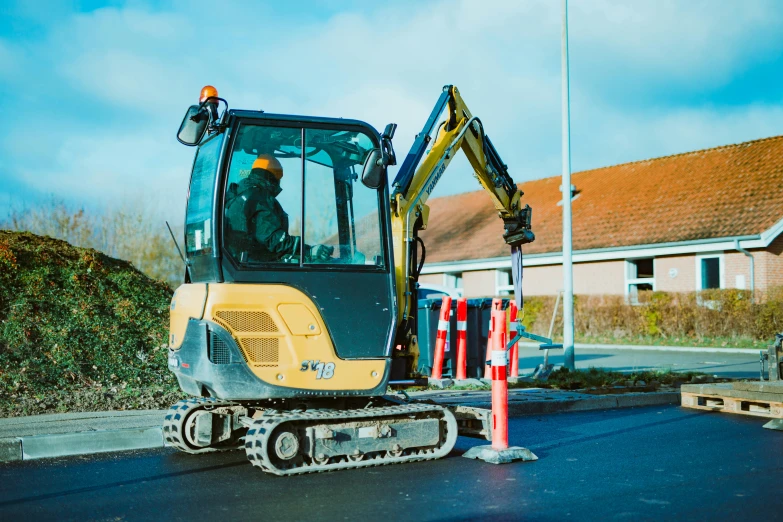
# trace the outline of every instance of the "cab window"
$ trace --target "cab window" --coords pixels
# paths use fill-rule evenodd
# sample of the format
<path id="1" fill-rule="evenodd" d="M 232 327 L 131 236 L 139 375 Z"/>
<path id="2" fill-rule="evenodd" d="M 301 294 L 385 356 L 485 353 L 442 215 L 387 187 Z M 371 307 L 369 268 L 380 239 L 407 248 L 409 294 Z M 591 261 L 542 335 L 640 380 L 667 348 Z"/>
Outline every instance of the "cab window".
<path id="1" fill-rule="evenodd" d="M 224 202 L 224 243 L 229 254 L 241 264 L 285 264 L 291 267 L 307 265 L 360 265 L 366 267 L 384 267 L 379 211 L 380 191 L 369 189 L 360 183 L 359 176 L 365 159 L 374 146 L 371 138 L 360 132 L 335 129 L 308 129 L 245 124 L 240 128 L 233 148 L 227 177 Z"/>
<path id="2" fill-rule="evenodd" d="M 217 167 L 223 138 L 222 134 L 212 138 L 199 147 L 194 163 L 191 178 L 186 215 L 185 241 L 187 257 L 213 254 L 214 239 L 212 235 L 212 221 L 214 194 L 217 172 Z"/>
<path id="3" fill-rule="evenodd" d="M 379 200 L 379 191 L 365 187 L 359 180 L 363 162 L 373 145 L 369 137 L 361 133 L 340 131 L 307 129 L 305 133 L 306 156 L 305 169 L 305 190 L 304 227 L 305 241 L 311 248 L 311 255 L 305 258 L 305 263 L 318 264 L 344 264 L 382 266 L 383 262 L 378 208 Z"/>
<path id="4" fill-rule="evenodd" d="M 233 149 L 228 173 L 224 203 L 224 242 L 229 253 L 240 263 L 274 263 L 299 264 L 302 248 L 301 241 L 302 167 L 301 152 L 302 130 L 298 128 L 245 125 L 240 127 Z"/>

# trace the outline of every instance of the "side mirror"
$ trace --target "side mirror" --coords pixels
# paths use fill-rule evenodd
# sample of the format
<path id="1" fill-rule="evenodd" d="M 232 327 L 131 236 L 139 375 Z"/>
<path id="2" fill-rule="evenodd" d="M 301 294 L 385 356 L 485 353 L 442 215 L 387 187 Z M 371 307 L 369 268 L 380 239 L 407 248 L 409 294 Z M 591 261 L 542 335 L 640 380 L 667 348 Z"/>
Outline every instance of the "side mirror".
<path id="1" fill-rule="evenodd" d="M 189 146 L 195 146 L 199 144 L 205 134 L 210 119 L 208 111 L 199 105 L 190 106 L 183 119 L 176 137 L 180 143 Z"/>
<path id="2" fill-rule="evenodd" d="M 362 184 L 369 188 L 376 190 L 383 185 L 385 169 L 383 153 L 380 148 L 373 148 L 370 152 L 365 160 L 361 177 Z"/>

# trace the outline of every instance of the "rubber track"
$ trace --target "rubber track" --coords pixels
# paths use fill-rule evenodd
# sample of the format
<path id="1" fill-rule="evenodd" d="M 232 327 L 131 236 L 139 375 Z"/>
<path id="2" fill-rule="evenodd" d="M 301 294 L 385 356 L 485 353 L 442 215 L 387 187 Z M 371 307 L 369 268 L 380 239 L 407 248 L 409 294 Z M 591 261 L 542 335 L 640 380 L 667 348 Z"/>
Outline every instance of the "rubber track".
<path id="1" fill-rule="evenodd" d="M 245 448 L 247 456 L 251 463 L 266 472 L 281 476 L 385 465 L 438 459 L 448 454 L 456 443 L 458 429 L 455 417 L 448 409 L 436 405 L 418 404 L 341 411 L 330 411 L 286 412 L 267 415 L 254 421 L 245 438 Z M 323 421 L 324 425 L 344 423 L 354 421 L 364 421 L 375 417 L 404 416 L 428 412 L 439 412 L 446 423 L 446 438 L 439 447 L 435 448 L 417 450 L 413 449 L 414 453 L 398 457 L 383 455 L 365 456 L 364 460 L 352 461 L 345 457 L 336 457 L 337 461 L 324 464 L 306 463 L 294 468 L 279 468 L 270 460 L 268 451 L 274 451 L 270 443 L 270 437 L 281 424 L 300 421 L 310 425 L 315 421 Z"/>
<path id="2" fill-rule="evenodd" d="M 164 419 L 163 428 L 163 434 L 166 444 L 180 451 L 191 454 L 236 450 L 242 448 L 242 440 L 236 441 L 231 444 L 214 447 L 194 447 L 190 445 L 184 435 L 183 430 L 188 417 L 200 409 L 239 405 L 234 403 L 213 398 L 191 398 L 181 400 L 170 407 Z M 228 443 L 233 442 L 229 439 Z"/>

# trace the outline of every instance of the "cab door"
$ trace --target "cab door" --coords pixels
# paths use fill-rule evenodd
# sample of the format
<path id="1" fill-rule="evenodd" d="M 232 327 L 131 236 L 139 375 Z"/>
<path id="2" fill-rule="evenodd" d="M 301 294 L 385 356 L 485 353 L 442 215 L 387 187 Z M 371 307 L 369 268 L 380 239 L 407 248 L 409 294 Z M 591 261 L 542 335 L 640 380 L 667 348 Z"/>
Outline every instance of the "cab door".
<path id="1" fill-rule="evenodd" d="M 364 159 L 378 143 L 377 132 L 366 124 L 347 120 L 314 119 L 306 121 L 243 121 L 236 134 L 224 184 L 227 201 L 234 197 L 246 187 L 249 168 L 258 154 L 274 154 L 285 170 L 275 199 L 287 215 L 285 240 L 299 238 L 299 252 L 287 252 L 285 258 L 270 259 L 269 255 L 239 254 L 226 233 L 232 224 L 225 222 L 223 228 L 223 272 L 225 281 L 288 285 L 299 289 L 313 301 L 321 314 L 338 356 L 345 359 L 388 357 L 391 352 L 396 316 L 396 294 L 394 288 L 394 272 L 391 267 L 390 219 L 388 213 L 388 189 L 386 183 L 379 189 L 371 189 L 361 184 L 360 175 Z"/>

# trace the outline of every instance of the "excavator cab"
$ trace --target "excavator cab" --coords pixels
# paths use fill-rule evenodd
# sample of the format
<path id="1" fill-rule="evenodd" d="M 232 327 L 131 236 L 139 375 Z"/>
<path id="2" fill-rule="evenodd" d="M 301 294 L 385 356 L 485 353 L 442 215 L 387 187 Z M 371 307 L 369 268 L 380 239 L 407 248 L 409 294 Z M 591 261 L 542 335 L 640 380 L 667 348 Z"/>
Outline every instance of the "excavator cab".
<path id="1" fill-rule="evenodd" d="M 171 363 L 183 389 L 195 395 L 247 400 L 302 395 L 375 395 L 385 390 L 389 375 L 394 326 L 397 313 L 385 166 L 394 159 L 389 136 L 360 121 L 227 110 L 218 118 L 218 99 L 212 98 L 189 109 L 178 134 L 182 142 L 197 147 L 191 175 L 185 226 L 186 285 L 176 292 L 172 305 Z"/>

